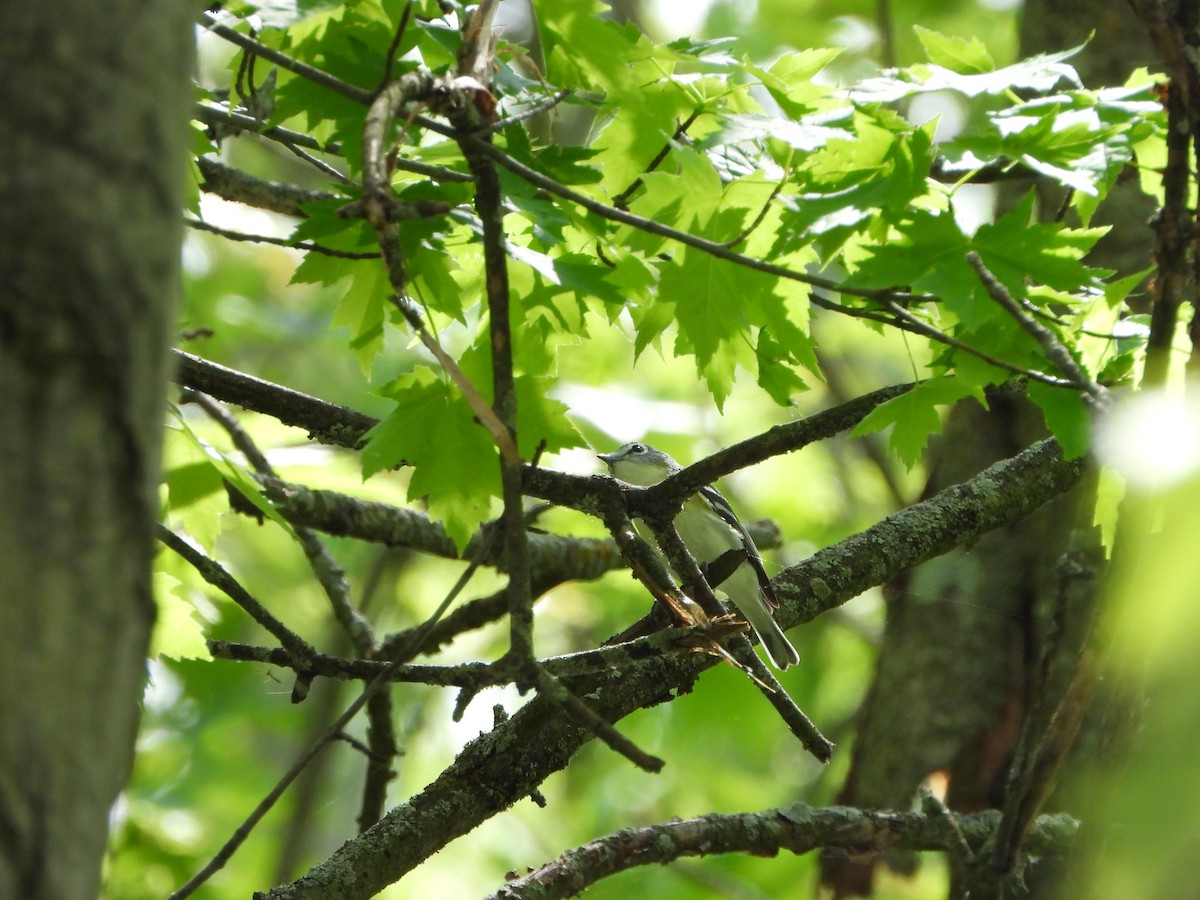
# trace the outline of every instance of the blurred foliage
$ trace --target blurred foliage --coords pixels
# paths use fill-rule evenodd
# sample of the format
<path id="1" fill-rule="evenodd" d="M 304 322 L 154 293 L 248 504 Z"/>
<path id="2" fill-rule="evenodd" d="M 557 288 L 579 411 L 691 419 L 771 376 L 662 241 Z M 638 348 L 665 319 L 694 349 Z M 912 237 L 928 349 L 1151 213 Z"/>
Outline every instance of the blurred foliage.
<path id="1" fill-rule="evenodd" d="M 957 339 L 1023 368 L 1053 373 L 1040 348 L 986 298 L 962 256 L 973 248 L 1017 297 L 1047 318 L 1094 376 L 1141 348 L 1088 335 L 1109 332 L 1134 281 L 1110 283 L 1083 259 L 1100 232 L 1085 227 L 1091 210 L 1125 165 L 1160 152 L 1160 123 L 1148 76 L 1095 92 L 1074 86 L 1067 54 L 1015 63 L 1015 12 L 973 3 L 890 3 L 897 71 L 881 73 L 878 4 L 865 1 L 714 3 L 700 29 L 680 38 L 666 6 L 642 10 L 650 36 L 606 18 L 599 3 L 537 3 L 544 82 L 515 43 L 502 48 L 497 80 L 502 116 L 521 111 L 558 86 L 575 89 L 550 127 L 588 135 L 575 146 L 545 145 L 514 124 L 496 137 L 510 155 L 585 194 L 609 201 L 641 176 L 630 210 L 715 241 L 739 240 L 738 251 L 866 291 L 897 286 L 942 297 L 919 314 Z M 917 461 L 946 404 L 1011 376 L 972 356 L 874 322 L 810 308 L 808 286 L 753 272 L 561 203 L 504 173 L 523 439 L 550 439 L 544 466 L 595 472 L 591 451 L 643 436 L 684 461 L 880 386 L 931 377 L 921 390 L 879 408 L 858 432 L 730 476 L 723 488 L 746 517 L 770 517 L 784 536 L 767 561 L 775 572 L 915 499 L 924 477 Z M 310 443 L 302 431 L 241 412 L 238 416 L 285 480 L 432 511 L 460 542 L 497 509 L 494 449 L 465 406 L 390 308 L 382 266 L 264 244 L 234 243 L 197 231 L 187 236 L 184 350 L 384 419 L 363 456 Z M 745 678 L 725 666 L 706 673 L 692 694 L 624 719 L 620 729 L 669 766 L 649 777 L 594 741 L 543 786 L 547 809 L 523 801 L 441 852 L 383 897 L 476 897 L 568 848 L 622 827 L 711 812 L 831 801 L 845 773 L 853 716 L 870 684 L 883 604 L 872 593 L 792 634 L 803 662 L 780 677 L 790 694 L 841 748 L 827 769 L 805 754 Z M 119 811 L 106 895 L 127 900 L 165 896 L 209 858 L 350 694 L 348 685 L 318 685 L 305 705 L 292 706 L 288 672 L 196 657 L 194 635 L 176 613 L 152 668 L 135 778 Z M 230 513 L 221 480 L 243 463 L 226 434 L 186 404 L 170 422 L 164 520 L 210 550 L 258 597 L 323 651 L 348 650 L 290 530 Z M 280 69 L 268 120 L 341 147 L 320 157 L 351 176 L 340 184 L 271 141 L 225 136 L 208 149 L 231 166 L 339 196 L 307 205 L 301 222 L 200 195 L 199 215 L 224 227 L 361 251 L 375 247 L 365 225 L 336 218 L 360 174 L 363 107 Z M 397 170 L 393 181 L 400 199 L 444 199 L 456 208 L 450 218 L 403 222 L 413 294 L 445 347 L 484 385 L 488 363 L 480 251 L 466 187 Z M 348 743 L 325 749 L 307 798 L 295 787 L 201 894 L 236 898 L 296 876 L 352 836 L 365 761 Z M 363 87 L 377 85 L 402 2 L 262 4 L 262 41 Z M 467 740 L 491 727 L 493 703 L 512 711 L 525 701 L 511 689 L 488 689 L 453 723 L 453 692 L 413 684 L 393 688 L 401 748 L 388 800 L 399 803 L 436 777 Z M 378 633 L 423 622 L 462 570 L 464 564 L 327 538 Z M 816 885 L 813 856 L 765 860 L 739 856 L 635 871 L 595 886 L 588 897 L 794 896 Z M 545 656 L 596 646 L 644 613 L 648 597 L 626 571 L 593 583 L 561 585 L 537 603 L 537 652 Z M 987 225 L 989 198 L 952 180 L 1017 164 L 1071 187 L 1082 228 L 1034 224 L 1033 199 Z M 160 555 L 164 591 L 191 601 L 205 637 L 267 644 L 263 631 L 167 550 Z M 396 69 L 451 67 L 460 38 L 452 16 L 419 2 Z M 1068 449 L 1085 451 L 1078 393 L 1051 388 L 1034 396 Z M 204 99 L 223 102 L 244 58 L 203 36 Z M 507 628 L 496 624 L 458 639 L 437 661 L 497 658 L 507 649 Z M 465 172 L 454 143 L 428 133 L 401 146 L 401 157 Z M 946 885 L 937 858 L 913 881 L 885 881 L 879 897 L 939 897 Z M 551 510 L 538 523 L 552 533 L 601 536 L 600 524 L 570 510 Z M 644 172 L 681 120 L 697 113 L 693 127 L 656 172 Z M 924 98 L 935 93 L 959 130 L 942 134 Z M 482 597 L 504 582 L 483 570 L 466 593 Z M 869 297 L 842 295 L 852 311 L 879 311 Z M 947 184 L 928 177 L 935 156 L 951 167 Z"/>

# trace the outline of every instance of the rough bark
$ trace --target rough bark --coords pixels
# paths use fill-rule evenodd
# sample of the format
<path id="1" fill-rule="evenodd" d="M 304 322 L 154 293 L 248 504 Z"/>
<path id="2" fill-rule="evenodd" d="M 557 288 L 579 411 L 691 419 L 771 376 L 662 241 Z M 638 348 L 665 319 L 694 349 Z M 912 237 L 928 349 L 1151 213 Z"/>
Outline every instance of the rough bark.
<path id="1" fill-rule="evenodd" d="M 0 314 L 0 707 L 0 897 L 79 898 L 96 897 L 111 807 L 130 772 L 153 608 L 150 579 L 168 339 L 177 282 L 192 40 L 189 5 L 123 0 L 102 4 L 56 1 L 37 4 L 8 3 L 0 12 Z"/>

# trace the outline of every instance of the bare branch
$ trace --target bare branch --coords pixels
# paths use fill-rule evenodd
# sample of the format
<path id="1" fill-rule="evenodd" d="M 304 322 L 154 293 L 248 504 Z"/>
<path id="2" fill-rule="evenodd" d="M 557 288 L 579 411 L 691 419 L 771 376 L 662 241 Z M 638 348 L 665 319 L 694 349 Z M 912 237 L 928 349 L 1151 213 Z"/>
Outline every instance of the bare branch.
<path id="1" fill-rule="evenodd" d="M 687 131 L 703 111 L 698 108 L 691 113 L 684 121 L 678 124 L 672 136 L 648 164 L 644 174 L 653 172 L 661 165 L 675 145 L 685 135 Z M 644 184 L 643 177 L 639 176 L 628 187 L 613 198 L 613 206 L 622 210 L 627 210 L 629 198 Z"/>
<path id="2" fill-rule="evenodd" d="M 370 623 L 354 605 L 344 570 L 312 530 L 303 525 L 294 527 L 297 538 L 318 582 L 329 600 L 335 617 L 361 656 L 372 656 L 377 646 Z M 234 416 L 209 396 L 192 390 L 184 399 L 198 405 L 230 435 L 234 445 L 260 475 L 273 480 L 278 477 L 270 463 Z"/>
<path id="3" fill-rule="evenodd" d="M 177 367 L 174 377 L 177 383 L 253 411 L 270 415 L 285 424 L 305 429 L 311 438 L 327 444 L 353 449 L 360 447 L 367 432 L 378 423 L 377 419 L 359 412 L 223 366 L 177 349 L 174 354 Z"/>
<path id="4" fill-rule="evenodd" d="M 207 123 L 251 134 L 280 143 L 290 148 L 296 147 L 341 156 L 343 150 L 341 142 L 322 143 L 310 135 L 279 126 L 263 128 L 260 121 L 244 113 L 205 103 L 198 103 L 195 108 L 196 118 Z M 444 167 L 396 157 L 391 163 L 396 169 L 421 175 L 441 183 L 469 183 L 474 180 L 469 174 Z"/>
<path id="5" fill-rule="evenodd" d="M 200 189 L 228 200 L 298 218 L 306 217 L 301 205 L 308 203 L 338 199 L 338 195 L 329 192 L 308 190 L 294 185 L 260 179 L 207 157 L 200 157 L 196 161 L 203 179 Z"/>
<path id="6" fill-rule="evenodd" d="M 721 620 L 688 627 L 670 627 L 634 640 L 539 660 L 539 665 L 556 678 L 578 677 L 633 669 L 638 664 L 670 653 L 697 652 L 700 639 L 716 641 L 745 631 L 744 624 L 724 615 Z M 471 662 L 453 665 L 394 665 L 378 659 L 346 658 L 315 652 L 300 671 L 306 676 L 368 681 L 381 676 L 394 683 L 415 683 L 443 687 L 455 687 L 477 692 L 487 687 L 513 683 L 511 667 L 481 662 Z M 284 649 L 220 640 L 208 640 L 208 646 L 213 656 L 231 661 L 260 663 L 296 670 L 299 663 Z"/>
<path id="7" fill-rule="evenodd" d="M 892 849 L 916 850 L 946 850 L 955 847 L 955 834 L 964 837 L 971 846 L 980 848 L 994 831 L 998 816 L 994 811 L 952 817 L 953 830 L 939 817 L 916 813 L 883 812 L 841 807 L 818 809 L 802 804 L 755 813 L 718 814 L 622 830 L 569 851 L 527 875 L 509 882 L 486 900 L 556 900 L 573 897 L 600 880 L 637 866 L 669 863 L 682 858 L 736 852 L 772 857 L 783 849 L 799 855 L 821 848 L 839 848 L 854 853 Z M 1041 817 L 1035 827 L 1038 848 L 1042 855 L 1067 856 L 1074 843 L 1079 824 L 1065 815 Z"/>
<path id="8" fill-rule="evenodd" d="M 297 670 L 305 670 L 308 661 L 316 657 L 316 651 L 309 643 L 289 629 L 252 595 L 223 567 L 162 524 L 157 529 L 158 539 L 190 564 L 206 581 L 226 594 L 264 628 L 278 639 Z"/>
<path id="9" fill-rule="evenodd" d="M 473 133 L 494 133 L 502 131 L 511 126 L 540 115 L 552 109 L 575 92 L 571 89 L 560 89 L 542 100 L 514 114 L 478 129 Z"/>
<path id="10" fill-rule="evenodd" d="M 1090 403 L 1098 412 L 1108 405 L 1107 391 L 1091 379 L 1053 332 L 1027 313 L 1005 287 L 986 266 L 977 251 L 969 251 L 965 258 L 975 271 L 990 296 L 1038 342 L 1044 354 L 1062 374 L 1072 381 L 1074 387 L 1084 392 Z"/>
<path id="11" fill-rule="evenodd" d="M 365 106 L 370 104 L 373 97 L 372 93 L 335 77 L 321 69 L 303 63 L 254 39 L 218 22 L 215 15 L 208 14 L 207 30 L 230 42 L 303 78 L 337 93 Z"/>
<path id="12" fill-rule="evenodd" d="M 320 253 L 331 257 L 355 260 L 378 260 L 378 252 L 355 252 L 326 247 L 313 242 L 292 240 L 264 235 L 249 234 L 219 227 L 197 219 L 185 218 L 184 223 L 187 227 L 219 236 L 231 240 L 241 242 L 264 243 L 288 248 Z"/>
<path id="13" fill-rule="evenodd" d="M 943 332 L 912 314 L 890 298 L 883 298 L 883 305 L 896 317 L 911 326 L 907 330 L 923 335 L 937 342 L 969 354 L 1010 373 L 1056 387 L 1079 388 L 1074 382 L 1048 375 L 1039 371 L 1022 368 L 978 349 Z"/>

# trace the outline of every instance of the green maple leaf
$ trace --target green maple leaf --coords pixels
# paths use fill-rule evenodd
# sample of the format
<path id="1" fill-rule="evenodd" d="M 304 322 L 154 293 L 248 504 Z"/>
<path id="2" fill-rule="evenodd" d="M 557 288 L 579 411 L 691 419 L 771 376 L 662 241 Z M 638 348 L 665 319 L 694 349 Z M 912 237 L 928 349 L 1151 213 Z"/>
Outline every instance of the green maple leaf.
<path id="1" fill-rule="evenodd" d="M 576 428 L 566 417 L 568 406 L 547 396 L 546 392 L 555 382 L 552 378 L 521 376 L 514 380 L 517 397 L 517 424 L 519 451 L 523 459 L 530 460 L 540 448 L 549 454 L 569 448 L 584 446 L 584 441 Z"/>
<path id="2" fill-rule="evenodd" d="M 860 436 L 882 430 L 889 426 L 894 427 L 888 443 L 904 464 L 910 468 L 918 462 L 931 436 L 941 431 L 942 423 L 939 408 L 968 396 L 983 397 L 980 385 L 968 379 L 942 376 L 922 382 L 909 391 L 880 405 L 864 418 L 852 432 L 852 436 Z"/>
<path id="3" fill-rule="evenodd" d="M 696 356 L 698 367 L 705 368 L 722 343 L 732 340 L 747 330 L 752 321 L 748 315 L 752 307 L 761 307 L 762 298 L 769 295 L 774 285 L 774 278 L 719 259 L 688 247 L 677 259 L 663 269 L 660 284 L 660 296 L 675 303 L 675 315 L 680 331 Z"/>
<path id="4" fill-rule="evenodd" d="M 857 287 L 879 289 L 899 286 L 930 293 L 940 297 L 973 296 L 979 281 L 964 259 L 971 245 L 949 213 L 937 214 L 928 210 L 914 209 L 909 217 L 895 225 L 895 234 L 884 243 L 867 248 L 866 256 L 848 279 L 848 283 Z"/>
<path id="5" fill-rule="evenodd" d="M 780 405 L 789 406 L 794 404 L 793 395 L 808 390 L 808 386 L 787 361 L 793 356 L 790 351 L 770 336 L 765 329 L 760 331 L 756 348 L 756 357 L 758 369 L 757 382 Z"/>
<path id="6" fill-rule="evenodd" d="M 995 62 L 981 40 L 976 35 L 968 39 L 944 35 L 918 25 L 913 28 L 922 44 L 929 62 L 961 74 L 976 74 L 994 71 L 996 67 Z"/>
<path id="7" fill-rule="evenodd" d="M 332 328 L 347 327 L 350 333 L 349 343 L 365 376 L 369 377 L 373 363 L 383 348 L 383 325 L 385 317 L 385 304 L 390 293 L 386 272 L 382 265 L 369 265 L 354 268 L 351 284 L 334 313 L 331 322 Z"/>
<path id="8" fill-rule="evenodd" d="M 1017 206 L 995 223 L 983 225 L 977 231 L 971 242 L 989 269 L 1017 297 L 1024 297 L 1026 280 L 1031 279 L 1060 291 L 1073 291 L 1085 286 L 1101 287 L 1100 277 L 1108 273 L 1085 265 L 1081 259 L 1106 232 L 1108 228 L 1071 229 L 1056 223 L 1031 223 L 1034 194 L 1032 189 Z"/>
<path id="9" fill-rule="evenodd" d="M 391 383 L 381 391 L 397 402 L 394 410 L 368 433 L 362 456 L 364 477 L 405 462 L 414 467 L 407 491 L 410 501 L 426 496 L 430 514 L 442 521 L 447 532 L 461 550 L 491 510 L 492 499 L 500 495 L 498 454 L 487 431 L 474 420 L 473 412 L 464 398 L 429 369 L 420 369 Z"/>
<path id="10" fill-rule="evenodd" d="M 160 655 L 176 660 L 187 659 L 211 660 L 202 625 L 196 618 L 196 608 L 186 599 L 184 586 L 177 578 L 164 572 L 155 572 L 153 576 L 153 590 L 157 612 L 148 655 L 152 660 Z"/>
<path id="11" fill-rule="evenodd" d="M 1028 387 L 1028 395 L 1041 409 L 1047 426 L 1063 448 L 1064 459 L 1075 459 L 1089 452 L 1091 444 L 1091 415 L 1081 391 L 1031 381 Z"/>

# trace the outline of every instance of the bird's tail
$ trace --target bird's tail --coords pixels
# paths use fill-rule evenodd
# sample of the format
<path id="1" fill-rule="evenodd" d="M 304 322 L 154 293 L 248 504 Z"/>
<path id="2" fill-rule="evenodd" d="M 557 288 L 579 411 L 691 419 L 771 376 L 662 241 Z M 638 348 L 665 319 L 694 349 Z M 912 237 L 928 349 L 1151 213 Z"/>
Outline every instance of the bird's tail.
<path id="1" fill-rule="evenodd" d="M 751 604 L 736 604 L 742 614 L 749 622 L 759 637 L 772 663 L 780 670 L 785 670 L 791 665 L 799 662 L 799 655 L 771 614 L 770 610 L 761 601 Z"/>
<path id="2" fill-rule="evenodd" d="M 778 669 L 785 670 L 791 665 L 799 662 L 799 654 L 772 617 L 769 626 L 765 628 L 755 628 L 770 659 Z"/>

